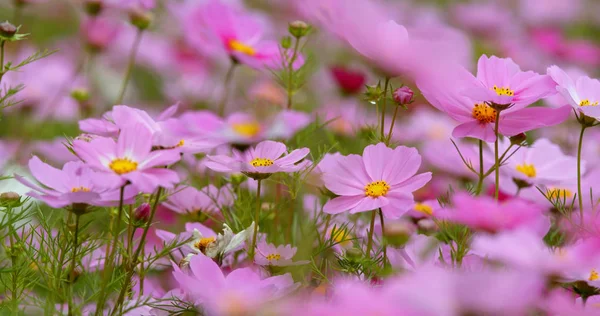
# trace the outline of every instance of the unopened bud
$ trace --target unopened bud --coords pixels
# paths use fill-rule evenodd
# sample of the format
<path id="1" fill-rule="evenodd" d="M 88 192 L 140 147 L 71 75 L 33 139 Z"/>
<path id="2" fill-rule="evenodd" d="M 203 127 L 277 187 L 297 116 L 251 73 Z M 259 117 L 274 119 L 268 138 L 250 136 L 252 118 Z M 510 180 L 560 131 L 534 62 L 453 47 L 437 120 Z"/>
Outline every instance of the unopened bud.
<path id="1" fill-rule="evenodd" d="M 359 71 L 353 70 L 340 66 L 336 66 L 331 68 L 331 72 L 341 91 L 345 94 L 352 94 L 360 92 L 364 85 L 366 79 L 365 74 Z"/>
<path id="2" fill-rule="evenodd" d="M 18 201 L 20 200 L 20 196 L 18 193 L 10 191 L 11 192 L 5 192 L 0 194 L 0 200 L 5 201 Z"/>
<path id="3" fill-rule="evenodd" d="M 17 29 L 14 25 L 7 21 L 0 23 L 0 35 L 4 37 L 11 37 L 15 35 L 17 31 Z"/>
<path id="4" fill-rule="evenodd" d="M 510 141 L 512 145 L 520 146 L 527 140 L 527 136 L 525 133 L 521 133 L 514 136 L 510 137 Z"/>
<path id="5" fill-rule="evenodd" d="M 231 184 L 234 186 L 238 186 L 245 182 L 248 178 L 246 175 L 242 174 L 232 174 L 230 177 Z"/>
<path id="6" fill-rule="evenodd" d="M 80 89 L 75 89 L 71 91 L 71 97 L 80 103 L 88 101 L 90 97 L 89 92 L 85 89 Z"/>
<path id="7" fill-rule="evenodd" d="M 437 227 L 437 225 L 434 220 L 426 218 L 427 219 L 422 219 L 417 222 L 418 228 L 421 230 L 428 232 L 434 231 Z"/>
<path id="8" fill-rule="evenodd" d="M 379 83 L 377 85 L 369 86 L 367 84 L 367 90 L 364 95 L 365 96 L 365 100 L 374 105 L 378 103 L 379 101 L 383 96 L 383 91 Z"/>
<path id="9" fill-rule="evenodd" d="M 282 38 L 281 43 L 282 48 L 287 49 L 289 49 L 291 46 L 291 38 L 290 36 L 286 36 Z"/>
<path id="10" fill-rule="evenodd" d="M 84 8 L 87 14 L 91 16 L 97 16 L 102 10 L 104 6 L 102 0 L 86 0 L 84 4 Z"/>
<path id="11" fill-rule="evenodd" d="M 148 11 L 136 8 L 133 8 L 129 13 L 130 21 L 132 25 L 136 26 L 139 30 L 143 30 L 147 29 L 150 25 L 153 19 L 153 18 L 152 14 Z"/>
<path id="12" fill-rule="evenodd" d="M 405 105 L 409 104 L 413 102 L 414 93 L 408 86 L 404 86 L 397 89 L 393 92 L 393 97 L 395 102 L 399 105 Z"/>
<path id="13" fill-rule="evenodd" d="M 291 35 L 292 34 L 295 38 L 300 38 L 307 35 L 310 30 L 310 26 L 306 23 L 302 21 L 294 21 L 289 24 L 289 28 L 288 29 Z"/>
<path id="14" fill-rule="evenodd" d="M 140 221 L 146 223 L 149 219 L 151 211 L 151 206 L 147 203 L 143 203 L 135 209 L 134 214 L 134 218 L 136 221 Z"/>
<path id="15" fill-rule="evenodd" d="M 393 222 L 386 225 L 383 233 L 384 237 L 388 244 L 395 246 L 402 246 L 406 244 L 410 238 L 410 237 L 416 230 L 415 225 L 406 221 L 402 221 L 400 222 Z"/>

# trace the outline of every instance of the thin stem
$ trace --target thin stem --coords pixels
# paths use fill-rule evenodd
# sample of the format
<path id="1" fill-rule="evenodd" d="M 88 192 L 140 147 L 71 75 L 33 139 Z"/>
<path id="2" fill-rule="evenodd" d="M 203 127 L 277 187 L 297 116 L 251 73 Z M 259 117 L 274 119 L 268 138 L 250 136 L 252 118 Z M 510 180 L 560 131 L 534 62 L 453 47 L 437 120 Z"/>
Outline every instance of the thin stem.
<path id="1" fill-rule="evenodd" d="M 220 102 L 218 112 L 219 115 L 222 116 L 225 114 L 225 110 L 228 99 L 229 93 L 230 93 L 229 89 L 233 78 L 234 71 L 238 63 L 237 61 L 233 60 L 231 65 L 228 70 L 225 77 L 223 86 L 224 88 L 223 95 Z"/>
<path id="2" fill-rule="evenodd" d="M 584 132 L 586 128 L 586 124 L 581 124 L 581 128 L 578 145 L 577 160 L 577 181 L 578 197 L 578 201 L 580 216 L 581 225 L 583 226 L 584 222 L 583 213 L 583 202 L 581 186 L 581 155 L 583 140 Z"/>
<path id="3" fill-rule="evenodd" d="M 289 111 L 292 107 L 294 90 L 292 86 L 293 82 L 293 64 L 297 57 L 298 50 L 300 42 L 300 39 L 297 38 L 295 42 L 293 53 L 291 59 L 289 60 L 288 67 L 288 80 L 287 91 L 288 97 L 287 104 L 287 108 Z"/>
<path id="4" fill-rule="evenodd" d="M 383 259 L 383 267 L 385 268 L 387 264 L 387 246 L 385 240 L 386 239 L 382 239 Z M 384 234 L 385 230 L 384 218 L 383 213 L 381 208 L 379 208 L 378 213 L 379 213 L 380 221 L 381 225 L 382 235 Z"/>
<path id="5" fill-rule="evenodd" d="M 127 291 L 131 282 L 130 281 L 132 277 L 138 262 L 138 258 L 141 252 L 144 248 L 146 238 L 150 227 L 156 212 L 163 189 L 162 187 L 159 187 L 157 191 L 156 196 L 151 209 L 150 215 L 147 222 L 145 226 L 140 240 L 137 248 L 134 254 L 128 267 L 128 271 L 127 275 L 125 279 L 117 300 L 111 315 L 114 315 L 119 309 L 123 302 Z M 144 286 L 140 284 L 140 288 Z"/>
<path id="6" fill-rule="evenodd" d="M 254 217 L 254 228 L 252 242 L 251 247 L 249 251 L 249 257 L 251 261 L 253 261 L 255 253 L 256 239 L 257 241 L 258 225 L 259 217 L 261 205 L 261 185 L 262 179 L 261 181 L 260 179 L 256 181 L 258 182 L 257 189 L 256 207 Z"/>
<path id="7" fill-rule="evenodd" d="M 101 315 L 103 311 L 106 300 L 106 290 L 108 286 L 109 280 L 112 274 L 112 269 L 114 266 L 114 262 L 120 230 L 122 214 L 123 212 L 124 195 L 125 185 L 120 188 L 120 195 L 118 213 L 117 217 L 115 221 L 115 228 L 113 232 L 114 236 L 110 253 L 107 260 L 105 262 L 103 279 L 100 294 L 96 308 L 96 315 Z"/>
<path id="8" fill-rule="evenodd" d="M 118 98 L 115 104 L 120 104 L 123 100 L 132 72 L 134 66 L 137 53 L 141 40 L 143 34 L 143 30 L 138 29 L 130 53 L 127 67 Z"/>
<path id="9" fill-rule="evenodd" d="M 388 86 L 390 78 L 386 77 L 385 79 L 383 95 L 382 103 L 381 116 L 381 128 L 380 126 L 381 132 L 381 140 L 385 140 L 384 128 L 385 122 L 385 117 L 387 98 L 387 94 Z"/>
<path id="10" fill-rule="evenodd" d="M 369 258 L 370 258 L 371 254 L 370 255 L 371 252 L 373 241 L 374 224 L 375 222 L 377 212 L 378 211 L 374 210 L 370 213 L 372 213 L 371 218 L 370 229 L 368 233 L 368 240 L 366 253 Z"/>
<path id="11" fill-rule="evenodd" d="M 499 134 L 498 130 L 500 115 L 500 111 L 498 110 L 497 109 L 496 114 L 495 125 L 494 130 L 496 138 L 495 141 L 495 193 L 494 197 L 497 202 L 499 198 L 499 171 L 500 167 L 499 158 Z"/>
<path id="12" fill-rule="evenodd" d="M 483 186 L 484 175 L 483 154 L 483 141 L 479 139 L 479 168 L 478 181 L 476 189 L 475 194 L 478 195 L 480 194 Z"/>
<path id="13" fill-rule="evenodd" d="M 80 218 L 80 214 L 75 214 L 75 226 L 73 244 L 73 249 L 70 268 L 69 273 L 69 286 L 68 309 L 68 315 L 73 315 L 73 285 L 75 277 L 76 258 L 77 254 L 78 242 L 78 238 Z"/>
<path id="14" fill-rule="evenodd" d="M 396 106 L 392 120 L 391 125 L 389 129 L 388 135 L 386 141 L 386 145 L 389 145 L 393 131 L 393 127 L 394 127 L 397 116 L 398 110 L 399 110 L 399 106 Z"/>
<path id="15" fill-rule="evenodd" d="M 5 73 L 4 70 L 4 53 L 5 41 L 3 40 L 1 41 L 0 42 L 0 83 Z"/>

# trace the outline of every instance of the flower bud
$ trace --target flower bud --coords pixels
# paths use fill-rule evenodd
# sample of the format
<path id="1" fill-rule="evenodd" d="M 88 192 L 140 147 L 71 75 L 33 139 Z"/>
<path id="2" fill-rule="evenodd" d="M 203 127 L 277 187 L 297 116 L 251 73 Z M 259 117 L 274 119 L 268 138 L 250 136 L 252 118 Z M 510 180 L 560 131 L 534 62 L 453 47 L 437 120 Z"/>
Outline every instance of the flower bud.
<path id="1" fill-rule="evenodd" d="M 97 16 L 102 10 L 104 6 L 104 5 L 102 0 L 86 0 L 84 3 L 84 8 L 87 14 L 91 16 Z"/>
<path id="2" fill-rule="evenodd" d="M 6 22 L 0 23 L 0 36 L 5 37 L 11 37 L 15 35 L 17 31 L 17 29 L 14 25 L 7 21 L 4 21 Z"/>
<path id="3" fill-rule="evenodd" d="M 289 49 L 291 46 L 291 38 L 290 36 L 286 36 L 282 38 L 281 43 L 282 48 L 287 49 Z"/>
<path id="4" fill-rule="evenodd" d="M 510 141 L 512 145 L 520 146 L 521 145 L 527 140 L 527 137 L 525 133 L 521 133 L 514 136 L 510 137 Z"/>
<path id="5" fill-rule="evenodd" d="M 20 196 L 19 194 L 15 192 L 9 191 L 10 192 L 5 192 L 0 194 L 0 200 L 5 201 L 18 201 L 20 200 Z"/>
<path id="6" fill-rule="evenodd" d="M 414 92 L 407 86 L 404 86 L 397 89 L 393 92 L 393 97 L 395 102 L 399 105 L 406 105 L 412 103 L 413 101 Z"/>
<path id="7" fill-rule="evenodd" d="M 363 88 L 365 81 L 365 76 L 362 72 L 351 70 L 340 66 L 336 66 L 331 68 L 331 73 L 340 89 L 344 94 L 354 94 L 359 92 Z"/>
<path id="8" fill-rule="evenodd" d="M 289 28 L 288 29 L 291 35 L 292 34 L 295 38 L 300 38 L 307 35 L 310 30 L 310 26 L 306 23 L 302 21 L 294 21 L 289 24 Z"/>
<path id="9" fill-rule="evenodd" d="M 246 175 L 239 173 L 241 174 L 232 174 L 230 177 L 230 181 L 232 185 L 237 187 L 247 180 L 248 177 Z"/>
<path id="10" fill-rule="evenodd" d="M 134 214 L 134 218 L 136 221 L 140 221 L 146 223 L 149 219 L 151 211 L 151 206 L 147 203 L 143 203 L 135 209 Z"/>
<path id="11" fill-rule="evenodd" d="M 410 238 L 410 237 L 416 230 L 415 226 L 411 223 L 406 221 L 399 222 L 393 222 L 386 225 L 383 234 L 386 242 L 394 246 L 402 246 L 406 244 Z"/>
<path id="12" fill-rule="evenodd" d="M 152 22 L 153 18 L 152 14 L 148 11 L 136 8 L 134 8 L 129 12 L 129 16 L 131 24 L 135 26 L 140 30 L 144 30 L 148 28 Z"/>
<path id="13" fill-rule="evenodd" d="M 384 95 L 383 96 L 383 91 L 379 83 L 377 85 L 369 86 L 367 86 L 367 90 L 364 95 L 365 96 L 365 100 L 374 105 L 378 103 Z"/>
<path id="14" fill-rule="evenodd" d="M 80 103 L 88 101 L 90 96 L 88 91 L 86 89 L 78 88 L 80 89 L 75 89 L 71 91 L 71 97 Z"/>

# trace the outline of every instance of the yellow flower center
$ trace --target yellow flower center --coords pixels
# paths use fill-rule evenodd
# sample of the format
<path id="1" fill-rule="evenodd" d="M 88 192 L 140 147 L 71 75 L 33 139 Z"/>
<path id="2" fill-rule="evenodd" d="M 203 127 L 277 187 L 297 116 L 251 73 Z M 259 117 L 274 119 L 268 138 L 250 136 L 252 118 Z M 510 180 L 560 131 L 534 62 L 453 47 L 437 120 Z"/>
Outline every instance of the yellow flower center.
<path id="1" fill-rule="evenodd" d="M 496 116 L 496 110 L 495 110 L 484 103 L 476 103 L 472 111 L 472 116 L 476 119 L 482 124 L 491 123 L 495 122 Z"/>
<path id="2" fill-rule="evenodd" d="M 552 199 L 560 198 L 561 199 L 570 198 L 573 196 L 573 192 L 571 190 L 558 188 L 549 188 L 547 192 L 548 197 Z"/>
<path id="3" fill-rule="evenodd" d="M 432 215 L 433 213 L 433 209 L 431 206 L 421 203 L 416 203 L 414 207 L 414 210 L 423 213 L 427 215 Z"/>
<path id="4" fill-rule="evenodd" d="M 277 261 L 281 259 L 281 256 L 278 254 L 270 254 L 266 256 L 266 259 L 270 261 L 274 261 L 273 260 Z"/>
<path id="5" fill-rule="evenodd" d="M 250 163 L 252 166 L 257 167 L 264 167 L 273 165 L 273 160 L 266 158 L 256 158 L 252 160 L 251 159 Z"/>
<path id="6" fill-rule="evenodd" d="M 346 231 L 345 229 L 344 229 L 333 228 L 329 230 L 330 235 L 332 239 L 336 244 L 340 244 L 341 246 L 346 247 L 351 245 L 351 239 L 349 235 Z"/>
<path id="7" fill-rule="evenodd" d="M 181 139 L 176 146 L 176 147 L 180 147 L 184 146 L 185 142 L 185 140 L 183 139 Z"/>
<path id="8" fill-rule="evenodd" d="M 514 90 L 513 90 L 508 87 L 499 87 L 495 85 L 494 84 L 493 90 L 500 96 L 514 96 Z"/>
<path id="9" fill-rule="evenodd" d="M 244 136 L 249 137 L 253 137 L 257 135 L 260 132 L 261 128 L 260 124 L 256 122 L 252 122 L 250 123 L 246 123 L 232 124 L 232 129 L 237 133 Z"/>
<path id="10" fill-rule="evenodd" d="M 598 101 L 592 102 L 588 99 L 585 99 L 581 101 L 579 105 L 583 107 L 584 106 L 596 106 L 600 103 Z"/>
<path id="11" fill-rule="evenodd" d="M 71 189 L 71 192 L 75 193 L 78 192 L 90 192 L 90 189 L 82 186 L 78 187 L 75 187 Z"/>
<path id="12" fill-rule="evenodd" d="M 214 242 L 216 241 L 216 238 L 214 237 L 205 237 L 207 238 L 202 238 L 193 245 L 198 249 L 203 253 L 204 253 L 209 246 Z"/>
<path id="13" fill-rule="evenodd" d="M 599 274 L 596 270 L 597 269 L 592 269 L 590 273 L 590 275 L 588 279 L 590 281 L 595 281 L 599 279 L 600 279 L 600 275 Z"/>
<path id="14" fill-rule="evenodd" d="M 520 164 L 516 166 L 516 170 L 520 172 L 526 176 L 530 178 L 532 178 L 536 176 L 536 170 L 533 164 Z"/>
<path id="15" fill-rule="evenodd" d="M 230 49 L 241 53 L 249 56 L 253 56 L 256 55 L 256 51 L 253 47 L 246 44 L 237 40 L 230 40 L 229 43 L 229 47 Z"/>
<path id="16" fill-rule="evenodd" d="M 109 168 L 119 175 L 128 173 L 137 170 L 138 163 L 128 158 L 116 158 L 109 164 Z"/>
<path id="17" fill-rule="evenodd" d="M 365 189 L 365 195 L 370 197 L 375 198 L 386 195 L 390 188 L 390 186 L 385 181 L 381 180 L 382 181 L 378 181 L 372 182 L 366 185 L 364 189 Z"/>

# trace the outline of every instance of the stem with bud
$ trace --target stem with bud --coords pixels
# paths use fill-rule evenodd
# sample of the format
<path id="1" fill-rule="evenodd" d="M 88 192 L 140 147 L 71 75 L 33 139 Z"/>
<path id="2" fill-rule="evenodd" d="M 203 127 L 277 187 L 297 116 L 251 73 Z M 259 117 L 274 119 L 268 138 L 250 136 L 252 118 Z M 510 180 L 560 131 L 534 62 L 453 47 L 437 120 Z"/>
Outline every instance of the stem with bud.
<path id="1" fill-rule="evenodd" d="M 128 63 L 124 78 L 121 86 L 118 98 L 115 104 L 120 105 L 123 100 L 127 87 L 129 81 L 131 76 L 137 53 L 141 40 L 143 33 L 143 29 L 138 29 L 130 53 Z"/>

